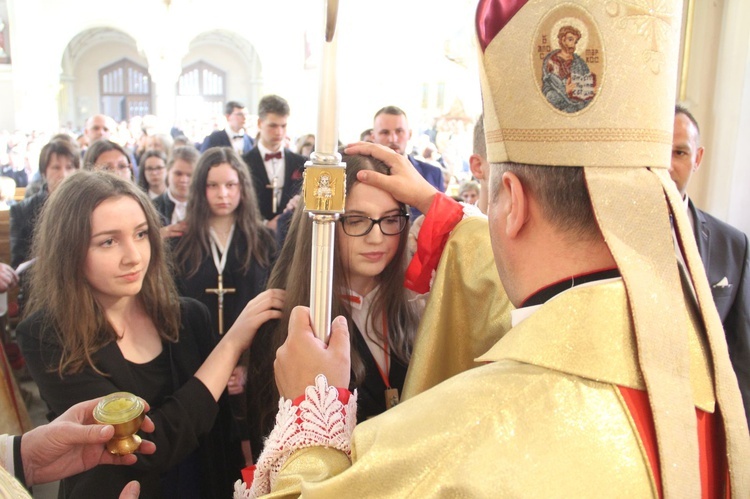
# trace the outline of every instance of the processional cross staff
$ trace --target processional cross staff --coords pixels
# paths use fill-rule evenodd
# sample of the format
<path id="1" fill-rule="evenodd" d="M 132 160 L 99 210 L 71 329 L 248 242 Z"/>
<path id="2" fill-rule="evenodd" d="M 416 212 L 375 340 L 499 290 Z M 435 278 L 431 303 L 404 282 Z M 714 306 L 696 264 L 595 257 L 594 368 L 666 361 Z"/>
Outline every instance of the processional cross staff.
<path id="1" fill-rule="evenodd" d="M 338 117 L 336 83 L 336 55 L 337 45 L 336 24 L 338 8 L 338 0 L 326 0 L 326 29 L 320 80 L 319 104 L 315 151 L 305 166 L 303 186 L 303 194 L 306 210 L 313 221 L 310 290 L 310 305 L 313 330 L 316 336 L 327 343 L 330 334 L 335 223 L 344 212 L 345 200 L 345 166 L 337 149 Z"/>

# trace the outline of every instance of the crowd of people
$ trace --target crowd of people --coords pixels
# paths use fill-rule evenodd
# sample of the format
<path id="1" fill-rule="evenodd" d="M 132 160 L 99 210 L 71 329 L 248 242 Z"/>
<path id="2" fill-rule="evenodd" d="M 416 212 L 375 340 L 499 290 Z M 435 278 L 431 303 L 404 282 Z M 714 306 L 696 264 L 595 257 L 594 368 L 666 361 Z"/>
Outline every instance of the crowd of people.
<path id="1" fill-rule="evenodd" d="M 661 102 L 674 83 L 633 63 L 607 69 L 613 86 L 631 73 L 651 86 L 649 95 L 625 86 L 615 97 L 597 91 L 597 79 L 574 51 L 582 30 L 566 24 L 577 15 L 582 26 L 595 20 L 577 6 L 542 10 L 521 8 L 510 17 L 491 0 L 481 0 L 478 9 L 485 114 L 475 123 L 474 152 L 467 160 L 472 176 L 450 197 L 442 168 L 408 153 L 412 133 L 406 113 L 392 104 L 378 109 L 362 141 L 340 149 L 346 166 L 344 214 L 335 222 L 331 343 L 325 344 L 312 333 L 309 305 L 313 228 L 301 193 L 305 162 L 314 149 L 314 136 L 302 136 L 292 152 L 285 131 L 292 112 L 284 98 L 269 94 L 259 101 L 256 137 L 247 133 L 245 106 L 233 100 L 225 105 L 226 125 L 196 145 L 156 135 L 134 150 L 108 139 L 109 119 L 97 115 L 88 120 L 85 150 L 69 136 L 56 136 L 41 148 L 38 191 L 10 208 L 12 259 L 0 272 L 0 292 L 18 284 L 23 319 L 15 331 L 27 364 L 49 411 L 50 424 L 18 437 L 0 438 L 0 488 L 10 473 L 26 486 L 61 478 L 60 497 L 253 497 L 269 493 L 318 497 L 490 496 L 747 496 L 750 492 L 750 280 L 747 236 L 696 208 L 685 189 L 703 159 L 698 123 L 688 109 Z M 112 435 L 108 426 L 93 436 L 89 414 L 96 400 L 117 391 L 128 391 L 148 402 L 145 441 L 136 459 L 107 457 L 102 444 Z M 520 95 L 522 72 L 495 74 L 529 48 L 504 33 L 540 25 L 559 26 L 559 49 L 541 55 L 544 82 Z M 72 429 L 81 433 L 58 444 L 54 456 L 89 454 L 72 466 L 54 470 L 41 456 L 41 440 Z M 620 109 L 624 101 L 634 105 L 611 119 L 584 116 L 594 108 Z M 527 99 L 548 119 L 542 123 L 515 102 Z M 655 128 L 634 142 L 626 138 L 635 124 Z M 550 88 L 578 106 L 558 106 Z M 550 138 L 552 125 L 569 127 L 563 136 Z M 575 140 L 593 133 L 585 148 Z"/>

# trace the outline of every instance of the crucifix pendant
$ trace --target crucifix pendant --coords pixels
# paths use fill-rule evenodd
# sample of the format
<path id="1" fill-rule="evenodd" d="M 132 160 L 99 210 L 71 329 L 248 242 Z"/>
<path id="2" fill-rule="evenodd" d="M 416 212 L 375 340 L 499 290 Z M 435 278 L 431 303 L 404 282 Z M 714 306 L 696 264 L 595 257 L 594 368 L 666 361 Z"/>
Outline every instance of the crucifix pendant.
<path id="1" fill-rule="evenodd" d="M 278 177 L 275 176 L 272 180 L 271 184 L 270 184 L 265 187 L 272 190 L 272 213 L 277 213 L 278 208 L 279 196 L 281 189 L 278 182 Z"/>
<path id="2" fill-rule="evenodd" d="M 233 293 L 237 292 L 235 288 L 223 288 L 223 275 L 219 273 L 218 278 L 218 283 L 217 288 L 211 288 L 205 289 L 206 293 L 215 294 L 217 295 L 218 307 L 218 326 L 219 334 L 223 335 L 224 331 L 223 324 L 223 303 L 224 295 Z"/>

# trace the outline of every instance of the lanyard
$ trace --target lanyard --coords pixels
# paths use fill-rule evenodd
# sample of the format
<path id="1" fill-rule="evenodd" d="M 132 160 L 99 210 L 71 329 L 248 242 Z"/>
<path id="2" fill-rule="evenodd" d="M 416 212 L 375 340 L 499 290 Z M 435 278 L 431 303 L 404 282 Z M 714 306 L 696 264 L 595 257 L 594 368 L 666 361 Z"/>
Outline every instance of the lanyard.
<path id="1" fill-rule="evenodd" d="M 389 381 L 389 359 L 388 336 L 388 327 L 386 319 L 385 313 L 383 313 L 382 318 L 383 340 L 384 345 L 385 365 L 385 371 L 382 370 L 379 363 L 377 361 L 375 362 L 378 369 L 380 375 L 387 389 L 391 389 Z"/>
<path id="2" fill-rule="evenodd" d="M 213 228 L 209 228 L 210 238 L 210 245 L 213 258 L 218 274 L 218 275 L 222 275 L 225 267 L 228 253 L 228 249 L 231 244 L 235 228 L 234 223 L 230 229 L 225 246 L 221 246 L 218 236 Z M 221 258 L 217 255 L 220 247 L 222 253 Z"/>

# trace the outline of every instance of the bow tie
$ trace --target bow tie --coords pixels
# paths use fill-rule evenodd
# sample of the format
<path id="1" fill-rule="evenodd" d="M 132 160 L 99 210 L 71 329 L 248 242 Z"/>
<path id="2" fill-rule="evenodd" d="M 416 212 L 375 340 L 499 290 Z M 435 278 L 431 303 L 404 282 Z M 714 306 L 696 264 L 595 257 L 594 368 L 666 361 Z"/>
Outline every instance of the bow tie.
<path id="1" fill-rule="evenodd" d="M 233 140 L 242 139 L 245 137 L 242 135 L 234 135 L 232 138 Z"/>
<path id="2" fill-rule="evenodd" d="M 264 161 L 268 161 L 272 159 L 281 159 L 282 157 L 282 151 L 278 151 L 274 153 L 266 153 L 264 157 Z"/>

